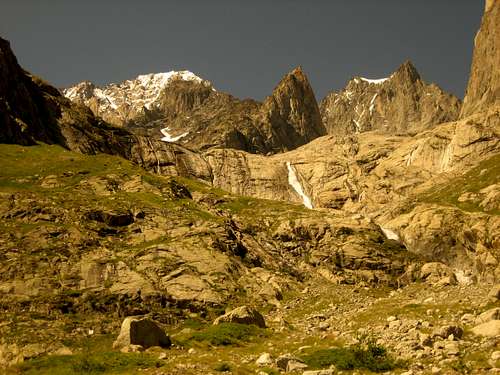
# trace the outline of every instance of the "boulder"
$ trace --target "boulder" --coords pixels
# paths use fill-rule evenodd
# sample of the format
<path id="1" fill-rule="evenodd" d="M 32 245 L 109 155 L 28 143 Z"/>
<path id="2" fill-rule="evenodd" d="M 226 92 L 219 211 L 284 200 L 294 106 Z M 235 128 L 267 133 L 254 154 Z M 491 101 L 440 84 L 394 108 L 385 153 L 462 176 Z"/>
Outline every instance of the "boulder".
<path id="1" fill-rule="evenodd" d="M 307 367 L 308 366 L 302 367 L 297 364 L 305 365 L 300 359 L 296 357 L 289 353 L 286 354 L 280 355 L 276 360 L 276 364 L 278 368 L 284 370 L 288 372 L 294 371 L 299 369 L 303 369 Z"/>
<path id="2" fill-rule="evenodd" d="M 326 369 L 322 370 L 310 370 L 303 372 L 303 375 L 333 375 L 335 374 L 335 370 L 331 369 Z"/>
<path id="3" fill-rule="evenodd" d="M 481 314 L 476 318 L 475 323 L 479 324 L 494 320 L 500 320 L 500 308 L 494 308 L 486 311 Z"/>
<path id="4" fill-rule="evenodd" d="M 442 263 L 438 262 L 431 262 L 423 265 L 421 269 L 420 275 L 421 279 L 425 280 L 427 283 L 436 285 L 437 286 L 449 285 L 453 285 L 457 284 L 457 279 L 453 272 L 449 267 Z"/>
<path id="5" fill-rule="evenodd" d="M 119 335 L 113 344 L 114 349 L 128 347 L 132 345 L 139 345 L 144 348 L 148 348 L 153 346 L 168 347 L 171 345 L 171 341 L 168 335 L 166 335 L 162 328 L 157 325 L 154 321 L 144 317 L 128 317 L 123 320 Z"/>
<path id="6" fill-rule="evenodd" d="M 500 368 L 500 351 L 495 351 L 491 353 L 489 361 L 488 361 L 491 366 L 496 368 Z"/>
<path id="7" fill-rule="evenodd" d="M 290 354 L 282 354 L 284 355 L 280 355 L 276 360 L 276 363 L 277 367 L 283 370 L 286 370 L 287 365 L 289 361 L 295 358 Z"/>
<path id="8" fill-rule="evenodd" d="M 299 360 L 291 359 L 293 360 L 288 361 L 286 369 L 286 372 L 294 372 L 306 369 L 308 367 L 306 364 Z"/>
<path id="9" fill-rule="evenodd" d="M 480 336 L 493 337 L 500 336 L 500 320 L 491 320 L 491 321 L 480 324 L 472 328 L 471 332 L 476 335 Z"/>
<path id="10" fill-rule="evenodd" d="M 256 310 L 247 306 L 241 306 L 217 318 L 212 324 L 217 325 L 223 323 L 235 323 L 251 325 L 255 325 L 262 328 L 266 327 L 265 321 L 263 316 Z"/>
<path id="11" fill-rule="evenodd" d="M 259 366 L 266 366 L 272 364 L 273 361 L 271 356 L 270 353 L 262 353 L 256 361 L 256 364 Z"/>
<path id="12" fill-rule="evenodd" d="M 435 329 L 432 334 L 433 338 L 437 336 L 446 339 L 452 334 L 454 338 L 459 339 L 462 337 L 463 333 L 463 329 L 461 327 L 450 325 L 446 325 L 448 326 L 443 326 Z"/>
<path id="13" fill-rule="evenodd" d="M 454 341 L 446 341 L 444 345 L 444 349 L 447 355 L 450 356 L 455 356 L 460 354 L 460 347 L 458 342 Z"/>

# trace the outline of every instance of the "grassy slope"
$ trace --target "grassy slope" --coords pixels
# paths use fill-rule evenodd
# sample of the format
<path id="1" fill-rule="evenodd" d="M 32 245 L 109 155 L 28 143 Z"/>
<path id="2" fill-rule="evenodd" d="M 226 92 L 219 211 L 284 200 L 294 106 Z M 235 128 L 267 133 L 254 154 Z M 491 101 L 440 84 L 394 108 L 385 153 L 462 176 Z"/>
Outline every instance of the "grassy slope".
<path id="1" fill-rule="evenodd" d="M 214 215 L 203 206 L 190 199 L 168 199 L 153 193 L 142 192 L 134 193 L 121 191 L 108 195 L 97 195 L 92 191 L 82 191 L 80 183 L 93 177 L 103 178 L 109 176 L 127 177 L 140 175 L 144 181 L 160 189 L 165 189 L 172 180 L 188 188 L 191 193 L 197 192 L 210 195 L 219 200 L 217 207 L 230 213 L 248 218 L 248 225 L 264 220 L 272 221 L 277 217 L 288 218 L 320 214 L 305 209 L 301 206 L 245 197 L 232 196 L 222 190 L 213 188 L 201 182 L 180 178 L 163 177 L 151 174 L 123 159 L 103 154 L 92 156 L 70 152 L 58 146 L 42 144 L 28 147 L 24 146 L 1 144 L 0 149 L 0 204 L 8 202 L 11 194 L 27 194 L 42 206 L 48 203 L 70 210 L 78 210 L 82 207 L 99 209 L 122 210 L 134 208 L 164 208 L 171 219 L 179 220 L 224 220 L 223 217 Z M 22 373 L 33 374 L 108 373 L 134 373 L 143 367 L 154 369 L 158 366 L 157 354 L 126 354 L 110 351 L 112 337 L 99 335 L 95 337 L 89 337 L 81 343 L 70 340 L 64 343 L 76 353 L 71 356 L 46 356 L 27 362 L 15 370 Z M 0 224 L 0 230 L 6 233 L 29 234 L 41 226 L 54 228 L 80 225 L 78 223 L 57 222 L 41 220 L 35 223 L 27 223 L 19 218 L 4 218 Z M 201 322 L 192 338 L 186 337 L 189 342 L 204 341 L 205 335 L 218 340 L 218 332 L 213 332 L 207 328 L 205 322 Z M 55 176 L 58 185 L 48 188 L 40 185 L 49 176 Z M 27 325 L 32 318 L 28 315 L 6 318 Z M 230 360 L 230 354 L 214 353 L 219 358 Z M 145 243 L 133 246 L 128 246 L 130 250 L 151 244 Z M 258 338 L 257 347 L 261 347 L 262 338 Z M 206 361 L 219 361 L 210 356 Z M 120 246 L 127 250 L 127 246 L 120 242 Z M 238 336 L 235 340 L 248 341 Z M 65 322 L 68 326 L 72 326 L 71 322 Z M 243 347 L 237 350 L 247 350 Z"/>
<path id="2" fill-rule="evenodd" d="M 56 146 L 42 144 L 30 147 L 1 144 L 0 149 L 0 193 L 15 193 L 24 191 L 48 198 L 68 208 L 76 207 L 82 204 L 91 205 L 90 196 L 97 207 L 128 209 L 134 206 L 140 206 L 171 209 L 182 207 L 183 215 L 189 216 L 193 215 L 204 220 L 221 220 L 187 198 L 166 201 L 154 193 L 138 193 L 118 192 L 110 196 L 86 195 L 85 192 L 74 193 L 74 189 L 78 187 L 81 181 L 93 177 L 105 177 L 110 175 L 127 176 L 140 175 L 144 181 L 161 189 L 165 187 L 172 178 L 154 175 L 121 158 L 103 154 L 92 156 L 75 153 Z M 179 177 L 173 179 L 193 192 L 209 194 L 218 199 L 217 206 L 233 214 L 239 214 L 248 217 L 250 221 L 255 221 L 268 217 L 292 217 L 314 215 L 320 215 L 297 205 L 245 197 L 231 196 L 223 190 L 211 187 L 201 182 Z M 41 179 L 48 176 L 56 176 L 61 186 L 48 189 L 40 186 Z"/>
<path id="3" fill-rule="evenodd" d="M 461 176 L 457 177 L 446 183 L 435 186 L 419 197 L 419 201 L 428 203 L 432 203 L 456 206 L 464 211 L 473 212 L 481 212 L 484 210 L 475 202 L 468 201 L 466 202 L 459 202 L 458 199 L 463 193 L 469 192 L 476 193 L 488 186 L 500 183 L 500 154 L 492 157 L 481 162 L 476 166 Z M 490 214 L 500 215 L 500 210 L 487 211 Z"/>

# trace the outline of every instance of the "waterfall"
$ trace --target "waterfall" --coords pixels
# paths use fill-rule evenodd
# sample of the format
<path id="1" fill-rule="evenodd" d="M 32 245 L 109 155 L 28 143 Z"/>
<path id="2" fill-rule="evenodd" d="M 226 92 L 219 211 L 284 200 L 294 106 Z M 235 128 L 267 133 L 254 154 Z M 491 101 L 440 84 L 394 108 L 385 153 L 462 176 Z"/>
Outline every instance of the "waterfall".
<path id="1" fill-rule="evenodd" d="M 313 205 L 311 200 L 305 193 L 298 179 L 294 168 L 291 164 L 290 162 L 286 162 L 287 167 L 288 171 L 288 180 L 289 184 L 302 199 L 304 206 L 312 210 L 313 206 Z"/>

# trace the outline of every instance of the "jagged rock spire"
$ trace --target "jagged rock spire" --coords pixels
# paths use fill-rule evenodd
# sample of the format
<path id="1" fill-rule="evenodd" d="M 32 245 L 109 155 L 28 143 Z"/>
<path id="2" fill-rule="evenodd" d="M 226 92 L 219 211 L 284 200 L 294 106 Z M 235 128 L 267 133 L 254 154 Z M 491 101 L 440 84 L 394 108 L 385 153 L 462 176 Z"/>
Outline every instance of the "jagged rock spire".
<path id="1" fill-rule="evenodd" d="M 415 82 L 421 79 L 420 75 L 417 70 L 413 63 L 409 60 L 407 60 L 402 64 L 401 64 L 397 70 L 396 70 L 392 76 L 392 78 L 394 78 L 404 80 L 408 80 L 411 82 Z"/>
<path id="2" fill-rule="evenodd" d="M 269 121 L 274 133 L 276 134 L 284 149 L 291 149 L 307 142 L 319 136 L 326 134 L 326 131 L 322 123 L 318 105 L 312 88 L 306 75 L 300 66 L 287 73 L 273 91 L 272 95 L 266 98 L 263 105 L 263 111 Z"/>

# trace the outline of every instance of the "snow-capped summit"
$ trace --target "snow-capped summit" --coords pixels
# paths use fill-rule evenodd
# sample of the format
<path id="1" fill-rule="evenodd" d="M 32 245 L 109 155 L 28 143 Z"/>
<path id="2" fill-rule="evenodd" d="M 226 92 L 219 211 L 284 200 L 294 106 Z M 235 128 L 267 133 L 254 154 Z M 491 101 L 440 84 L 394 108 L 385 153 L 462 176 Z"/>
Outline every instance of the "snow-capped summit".
<path id="1" fill-rule="evenodd" d="M 122 125 L 128 121 L 144 113 L 146 110 L 150 111 L 160 108 L 162 92 L 175 82 L 181 81 L 185 82 L 189 82 L 213 89 L 211 82 L 203 79 L 189 71 L 185 70 L 183 71 L 172 71 L 161 73 L 155 73 L 140 75 L 133 79 L 124 81 L 120 83 L 113 83 L 102 87 L 98 87 L 92 83 L 87 81 L 82 82 L 72 87 L 63 90 L 64 95 L 73 101 L 89 106 L 94 113 L 117 125 Z"/>

